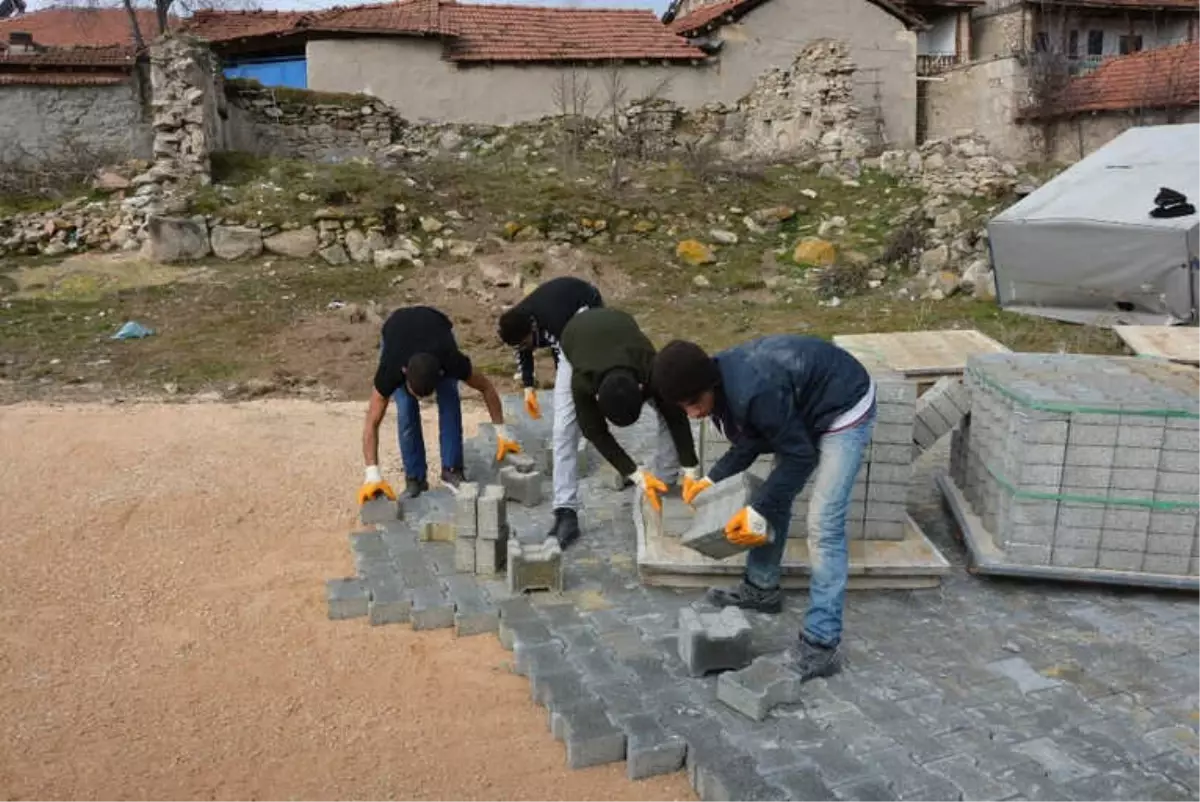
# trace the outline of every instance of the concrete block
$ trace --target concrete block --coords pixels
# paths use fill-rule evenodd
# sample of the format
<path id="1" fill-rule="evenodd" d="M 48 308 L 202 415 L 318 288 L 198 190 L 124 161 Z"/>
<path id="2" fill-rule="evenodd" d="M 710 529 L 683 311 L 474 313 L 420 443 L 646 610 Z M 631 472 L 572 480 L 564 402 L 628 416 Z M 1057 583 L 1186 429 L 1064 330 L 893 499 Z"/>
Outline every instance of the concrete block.
<path id="1" fill-rule="evenodd" d="M 476 570 L 476 540 L 458 537 L 454 543 L 454 566 L 456 571 L 469 574 L 474 574 Z"/>
<path id="2" fill-rule="evenodd" d="M 568 670 L 569 666 L 566 662 L 561 643 L 554 639 L 545 640 L 537 639 L 529 640 L 519 636 L 514 641 L 514 659 L 512 668 L 515 673 L 526 677 L 541 673 L 550 673 Z"/>
<path id="3" fill-rule="evenodd" d="M 1100 546 L 1101 530 L 1097 528 L 1070 527 L 1060 525 L 1055 528 L 1053 536 L 1053 543 L 1055 547 L 1097 550 Z"/>
<path id="4" fill-rule="evenodd" d="M 477 504 L 479 496 L 479 486 L 473 482 L 462 482 L 458 488 L 454 503 L 454 514 L 452 519 L 455 537 L 477 538 Z"/>
<path id="5" fill-rule="evenodd" d="M 412 629 L 417 630 L 448 628 L 454 626 L 454 606 L 445 596 L 440 587 L 428 586 L 411 589 L 411 598 L 412 602 L 411 613 Z"/>
<path id="6" fill-rule="evenodd" d="M 728 541 L 724 534 L 724 526 L 739 510 L 751 503 L 754 494 L 761 485 L 761 480 L 751 474 L 744 472 L 717 483 L 695 499 L 695 516 L 691 526 L 681 541 L 683 545 L 715 559 L 724 559 L 746 549 Z"/>
<path id="7" fill-rule="evenodd" d="M 1193 552 L 1196 541 L 1195 536 L 1190 534 L 1184 535 L 1151 534 L 1148 537 L 1146 549 L 1147 554 L 1172 555 L 1184 558 L 1190 557 Z"/>
<path id="8" fill-rule="evenodd" d="M 907 516 L 906 507 L 903 503 L 867 501 L 864 518 L 869 522 L 874 521 L 898 521 L 903 522 Z"/>
<path id="9" fill-rule="evenodd" d="M 912 469 L 911 464 L 903 465 L 872 462 L 868 467 L 868 484 L 873 485 L 877 483 L 884 484 L 908 484 L 912 479 Z"/>
<path id="10" fill-rule="evenodd" d="M 564 662 L 565 668 L 555 671 L 537 671 L 529 675 L 531 700 L 551 711 L 575 705 L 583 701 L 598 701 L 588 689 L 583 676 Z"/>
<path id="11" fill-rule="evenodd" d="M 1167 450 L 1188 452 L 1194 454 L 1200 451 L 1200 432 L 1194 426 L 1195 421 L 1192 421 L 1193 428 L 1189 430 L 1168 428 L 1168 434 L 1166 435 L 1163 448 Z"/>
<path id="12" fill-rule="evenodd" d="M 385 524 L 391 521 L 402 519 L 402 508 L 399 501 L 390 501 L 386 497 L 378 496 L 360 507 L 360 521 L 365 525 Z"/>
<path id="13" fill-rule="evenodd" d="M 1097 567 L 1101 569 L 1121 571 L 1140 571 L 1144 555 L 1139 551 L 1111 551 L 1102 549 L 1099 553 Z"/>
<path id="14" fill-rule="evenodd" d="M 1054 544 L 1051 560 L 1051 565 L 1076 568 L 1096 568 L 1099 551 L 1095 548 L 1073 548 Z"/>
<path id="15" fill-rule="evenodd" d="M 1106 467 L 1071 465 L 1063 466 L 1061 481 L 1061 485 L 1071 487 L 1092 488 L 1098 490 L 1105 490 L 1111 485 L 1113 472 L 1111 468 Z"/>
<path id="16" fill-rule="evenodd" d="M 619 720 L 619 725 L 626 734 L 626 762 L 628 779 L 635 780 L 672 773 L 683 767 L 686 754 L 686 743 L 683 738 L 668 732 L 654 715 L 646 713 L 626 717 Z"/>
<path id="17" fill-rule="evenodd" d="M 911 405 L 889 404 L 877 404 L 876 417 L 877 424 L 890 424 L 911 425 L 915 415 L 915 407 Z M 949 429 L 948 425 L 945 430 Z"/>
<path id="18" fill-rule="evenodd" d="M 1005 553 L 1008 559 L 1017 563 L 1029 565 L 1046 565 L 1050 564 L 1051 550 L 1050 545 L 1043 545 L 1012 543 L 1005 546 Z"/>
<path id="19" fill-rule="evenodd" d="M 617 762 L 625 759 L 626 747 L 626 734 L 609 719 L 602 704 L 592 701 L 554 711 L 552 727 L 556 734 L 560 734 L 566 746 L 568 767 L 575 769 Z"/>
<path id="20" fill-rule="evenodd" d="M 714 613 L 697 611 L 691 607 L 680 609 L 678 643 L 680 657 L 692 676 L 700 676 L 713 671 L 739 669 L 749 664 L 751 657 L 751 627 L 742 610 L 731 607 Z"/>
<path id="21" fill-rule="evenodd" d="M 1054 542 L 1054 527 L 1050 525 L 1013 523 L 1010 520 L 1006 527 L 1001 527 L 1001 533 L 1008 544 L 1019 544 L 1045 546 L 1051 546 Z"/>
<path id="22" fill-rule="evenodd" d="M 939 432 L 941 427 L 936 427 L 931 424 L 928 416 L 914 419 L 912 427 L 912 441 L 916 446 L 918 451 L 923 451 L 931 447 L 940 437 Z"/>
<path id="23" fill-rule="evenodd" d="M 454 524 L 450 521 L 427 520 L 421 524 L 420 535 L 420 540 L 426 542 L 452 542 L 455 538 L 455 529 Z"/>
<path id="24" fill-rule="evenodd" d="M 331 579 L 326 581 L 326 592 L 328 611 L 329 620 L 341 620 L 366 616 L 368 612 L 369 594 L 365 583 L 357 577 Z"/>
<path id="25" fill-rule="evenodd" d="M 521 473 L 532 473 L 536 468 L 536 459 L 528 453 L 522 452 L 514 454 L 510 453 L 505 456 L 503 463 L 505 467 L 511 467 Z"/>
<path id="26" fill-rule="evenodd" d="M 919 403 L 916 382 L 900 380 L 885 380 L 876 378 L 876 404 L 899 404 L 911 406 Z"/>
<path id="27" fill-rule="evenodd" d="M 454 621 L 456 636 L 467 636 L 491 632 L 497 632 L 499 623 L 499 613 L 496 607 L 489 603 L 480 587 L 472 577 L 464 575 L 448 577 L 444 580 L 447 592 L 455 610 Z"/>
<path id="28" fill-rule="evenodd" d="M 1159 470 L 1163 471 L 1190 474 L 1195 477 L 1200 470 L 1200 458 L 1195 450 L 1162 450 L 1160 454 Z"/>
<path id="29" fill-rule="evenodd" d="M 912 487 L 906 484 L 870 484 L 868 488 L 864 499 L 867 503 L 876 502 L 898 504 L 907 504 Z M 855 500 L 852 495 L 851 501 Z"/>
<path id="30" fill-rule="evenodd" d="M 1070 465 L 1088 467 L 1111 468 L 1115 462 L 1114 447 L 1104 446 L 1090 446 L 1068 445 L 1065 450 L 1064 463 Z"/>
<path id="31" fill-rule="evenodd" d="M 409 590 L 424 587 L 441 587 L 432 569 L 421 550 L 413 549 L 397 553 L 395 557 L 398 568 L 399 578 Z"/>
<path id="32" fill-rule="evenodd" d="M 491 540 L 507 539 L 507 510 L 504 498 L 505 493 L 502 485 L 487 485 L 480 494 L 477 503 L 477 530 L 479 538 Z"/>
<path id="33" fill-rule="evenodd" d="M 1116 445 L 1117 437 L 1117 427 L 1110 425 L 1078 425 L 1073 421 L 1069 429 L 1067 442 L 1069 446 L 1100 446 L 1111 447 Z"/>
<path id="34" fill-rule="evenodd" d="M 475 540 L 475 574 L 480 575 L 493 575 L 501 573 L 505 570 L 509 539 L 505 538 L 493 540 L 480 538 Z"/>
<path id="35" fill-rule="evenodd" d="M 369 601 L 368 608 L 368 620 L 371 625 L 381 625 L 395 623 L 405 623 L 410 620 L 411 606 L 407 590 L 401 581 L 394 577 L 371 578 L 368 582 Z"/>
<path id="36" fill-rule="evenodd" d="M 1150 534 L 1169 534 L 1190 535 L 1195 533 L 1200 512 L 1196 511 L 1158 510 L 1151 510 L 1149 528 Z"/>
<path id="37" fill-rule="evenodd" d="M 1143 573 L 1153 573 L 1173 575 L 1188 575 L 1190 568 L 1189 558 L 1168 554 L 1157 554 L 1147 553 L 1144 557 L 1141 569 Z"/>
<path id="38" fill-rule="evenodd" d="M 1103 528 L 1107 529 L 1140 532 L 1145 532 L 1149 530 L 1151 512 L 1149 508 L 1111 505 L 1104 509 Z"/>
<path id="39" fill-rule="evenodd" d="M 500 470 L 500 480 L 504 490 L 505 498 L 513 500 L 527 507 L 534 507 L 540 505 L 543 499 L 542 486 L 542 476 L 541 472 L 520 473 L 514 468 L 506 467 Z"/>
<path id="40" fill-rule="evenodd" d="M 1145 551 L 1148 544 L 1148 533 L 1144 530 L 1140 532 L 1135 531 L 1103 529 L 1101 533 L 1101 549 L 1105 551 L 1131 551 L 1141 553 Z"/>
<path id="41" fill-rule="evenodd" d="M 1117 496 L 1149 497 L 1153 493 L 1157 480 L 1157 470 L 1148 468 L 1113 468 L 1111 474 L 1109 484 L 1113 491 L 1112 495 Z"/>
<path id="42" fill-rule="evenodd" d="M 771 708 L 783 704 L 793 704 L 800 700 L 801 683 L 799 674 L 787 668 L 776 658 L 759 657 L 744 669 L 722 673 L 717 681 L 717 699 L 755 721 L 762 721 Z"/>
<path id="43" fill-rule="evenodd" d="M 1040 465 L 1061 466 L 1066 460 L 1066 454 L 1069 448 L 1063 444 L 1047 444 L 1035 443 L 1021 445 L 1014 453 L 1017 462 L 1024 466 Z"/>
<path id="44" fill-rule="evenodd" d="M 1131 426 L 1123 422 L 1117 430 L 1117 446 L 1121 448 L 1128 447 L 1163 449 L 1166 431 L 1160 418 L 1156 425 L 1149 425 Z"/>
<path id="45" fill-rule="evenodd" d="M 1200 476 L 1194 473 L 1181 473 L 1160 471 L 1157 476 L 1157 480 L 1155 490 L 1176 493 L 1191 493 L 1194 501 L 1200 498 Z"/>
<path id="46" fill-rule="evenodd" d="M 1148 468 L 1157 469 L 1160 458 L 1160 450 L 1151 448 L 1117 448 L 1113 453 L 1113 468 Z"/>
<path id="47" fill-rule="evenodd" d="M 882 463 L 896 465 L 911 465 L 913 457 L 912 449 L 906 444 L 896 445 L 872 442 L 870 460 L 870 464 Z"/>
<path id="48" fill-rule="evenodd" d="M 888 423 L 876 422 L 871 440 L 878 444 L 903 444 L 911 447 L 913 440 L 913 427 L 911 423 Z"/>
<path id="49" fill-rule="evenodd" d="M 1012 422 L 1013 430 L 1019 440 L 1028 443 L 1067 443 L 1067 436 L 1068 424 L 1066 420 L 1039 419 L 1027 413 L 1018 412 L 1012 415 Z"/>
<path id="50" fill-rule="evenodd" d="M 563 574 L 562 551 L 557 539 L 549 538 L 539 545 L 522 544 L 517 538 L 511 538 L 507 545 L 507 567 L 508 589 L 510 593 L 517 594 L 532 590 L 541 590 L 562 592 L 563 587 Z"/>

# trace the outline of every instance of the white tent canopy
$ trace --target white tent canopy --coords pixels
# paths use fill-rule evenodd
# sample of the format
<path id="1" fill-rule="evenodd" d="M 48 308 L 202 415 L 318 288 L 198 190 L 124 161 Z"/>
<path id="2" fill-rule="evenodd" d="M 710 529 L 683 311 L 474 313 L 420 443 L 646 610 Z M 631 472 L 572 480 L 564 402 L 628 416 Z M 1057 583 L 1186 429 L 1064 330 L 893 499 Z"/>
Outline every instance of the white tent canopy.
<path id="1" fill-rule="evenodd" d="M 1171 218 L 1150 217 L 1156 195 L 1164 186 L 1183 194 L 1193 206 L 1200 207 L 1200 124 L 1133 127 L 991 220 L 987 228 L 999 302 L 1006 309 L 1073 321 L 1110 325 L 1121 323 L 1172 323 L 1190 320 L 1198 303 L 1196 278 L 1200 217 L 1196 214 Z"/>

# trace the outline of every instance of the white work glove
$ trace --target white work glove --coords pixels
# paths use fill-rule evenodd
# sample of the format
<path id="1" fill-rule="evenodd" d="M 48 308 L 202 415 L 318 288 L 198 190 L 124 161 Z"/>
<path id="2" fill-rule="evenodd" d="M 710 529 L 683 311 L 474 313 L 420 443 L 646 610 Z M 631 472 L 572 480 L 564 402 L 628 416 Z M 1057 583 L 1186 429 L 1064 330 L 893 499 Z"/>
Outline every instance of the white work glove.
<path id="1" fill-rule="evenodd" d="M 396 500 L 396 495 L 388 483 L 383 481 L 381 471 L 377 465 L 366 466 L 363 484 L 357 494 L 357 499 L 360 506 L 381 495 L 392 501 Z"/>
<path id="2" fill-rule="evenodd" d="M 662 506 L 659 494 L 666 493 L 668 489 L 665 483 L 649 471 L 639 466 L 635 469 L 634 473 L 625 478 L 633 482 L 644 495 L 654 509 L 661 512 Z"/>
<path id="3" fill-rule="evenodd" d="M 699 478 L 699 467 L 683 468 L 682 497 L 684 502 L 690 505 L 694 502 L 696 496 L 713 485 L 713 482 L 707 477 Z"/>

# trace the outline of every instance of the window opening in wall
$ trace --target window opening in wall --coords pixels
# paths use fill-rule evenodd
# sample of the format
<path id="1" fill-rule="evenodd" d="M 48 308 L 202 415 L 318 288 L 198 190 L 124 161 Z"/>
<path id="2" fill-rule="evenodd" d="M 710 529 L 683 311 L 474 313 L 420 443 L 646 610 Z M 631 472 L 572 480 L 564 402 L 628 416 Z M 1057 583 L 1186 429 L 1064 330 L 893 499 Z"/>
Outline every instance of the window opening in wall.
<path id="1" fill-rule="evenodd" d="M 1141 51 L 1143 47 L 1142 35 L 1123 35 L 1119 37 L 1119 54 L 1124 55 Z"/>
<path id="2" fill-rule="evenodd" d="M 1104 49 L 1104 34 L 1103 30 L 1092 30 L 1088 32 L 1087 54 L 1090 56 L 1098 56 L 1103 55 Z"/>
<path id="3" fill-rule="evenodd" d="M 1079 57 L 1079 30 L 1071 30 L 1068 35 L 1068 57 L 1074 59 Z"/>
<path id="4" fill-rule="evenodd" d="M 1034 44 L 1034 51 L 1040 53 L 1045 53 L 1050 51 L 1049 40 L 1049 36 L 1047 32 L 1039 32 L 1035 35 Z"/>

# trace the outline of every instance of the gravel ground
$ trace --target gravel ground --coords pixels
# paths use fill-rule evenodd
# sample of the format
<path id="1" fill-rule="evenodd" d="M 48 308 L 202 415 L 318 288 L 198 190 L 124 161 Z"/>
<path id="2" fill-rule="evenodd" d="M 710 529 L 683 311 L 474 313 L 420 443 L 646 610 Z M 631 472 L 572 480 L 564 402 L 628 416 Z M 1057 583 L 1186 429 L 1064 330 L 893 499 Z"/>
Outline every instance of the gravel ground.
<path id="1" fill-rule="evenodd" d="M 353 492 L 361 478 L 359 445 L 362 405 L 263 400 L 244 404 L 15 405 L 0 411 L 0 536 L 4 557 L 0 564 L 0 723 L 6 742 L 0 753 L 0 795 L 6 798 L 165 798 L 692 799 L 683 773 L 633 784 L 624 778 L 624 764 L 570 772 L 522 678 L 508 673 L 507 654 L 492 635 L 456 640 L 451 631 L 424 632 L 325 619 L 324 579 L 354 573 L 344 535 L 354 528 Z M 386 476 L 400 483 L 392 416 L 382 437 Z M 436 445 L 430 414 L 425 440 Z"/>

